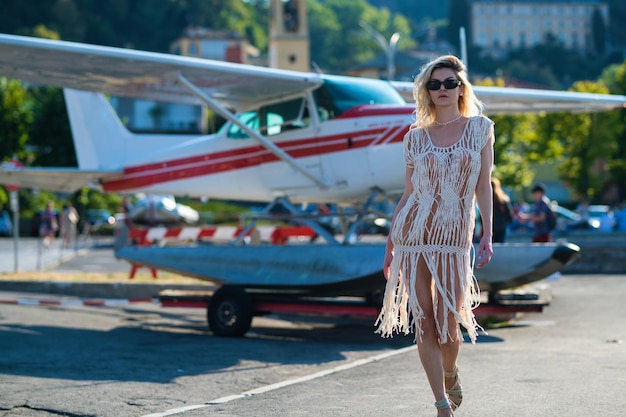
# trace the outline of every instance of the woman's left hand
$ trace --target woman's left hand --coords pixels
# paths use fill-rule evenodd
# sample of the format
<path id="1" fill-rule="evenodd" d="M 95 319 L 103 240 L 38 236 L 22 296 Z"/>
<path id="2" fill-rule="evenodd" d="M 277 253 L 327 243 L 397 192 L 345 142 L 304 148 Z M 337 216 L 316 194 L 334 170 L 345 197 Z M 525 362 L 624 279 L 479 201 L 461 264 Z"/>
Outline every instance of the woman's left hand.
<path id="1" fill-rule="evenodd" d="M 478 261 L 475 267 L 479 268 L 484 266 L 489 263 L 493 254 L 493 250 L 491 240 L 489 237 L 483 237 L 480 241 L 478 249 Z"/>

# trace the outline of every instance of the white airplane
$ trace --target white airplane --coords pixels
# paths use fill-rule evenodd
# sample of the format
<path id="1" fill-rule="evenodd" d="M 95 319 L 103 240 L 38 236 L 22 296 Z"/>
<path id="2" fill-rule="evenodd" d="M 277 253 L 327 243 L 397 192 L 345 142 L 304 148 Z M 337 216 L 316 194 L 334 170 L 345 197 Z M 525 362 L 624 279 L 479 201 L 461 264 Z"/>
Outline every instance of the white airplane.
<path id="1" fill-rule="evenodd" d="M 79 168 L 13 168 L 6 164 L 0 167 L 0 183 L 11 183 L 19 186 L 70 192 L 90 183 L 97 183 L 106 192 L 161 194 L 269 202 L 277 196 L 287 196 L 294 202 L 326 202 L 353 203 L 365 200 L 374 188 L 390 193 L 402 191 L 405 171 L 397 168 L 401 157 L 401 141 L 412 119 L 413 105 L 404 101 L 412 101 L 412 83 L 390 83 L 378 80 L 287 71 L 165 54 L 0 34 L 0 75 L 37 84 L 64 87 Z M 229 121 L 219 133 L 212 135 L 135 134 L 126 129 L 103 94 L 206 105 Z M 485 102 L 489 114 L 549 111 L 596 111 L 622 107 L 626 104 L 626 96 L 505 88 L 475 87 L 479 98 Z"/>
<path id="2" fill-rule="evenodd" d="M 95 182 L 106 192 L 160 194 L 271 202 L 267 209 L 278 203 L 297 213 L 291 202 L 355 204 L 365 202 L 365 209 L 380 191 L 389 195 L 400 194 L 405 183 L 402 162 L 402 139 L 412 121 L 412 83 L 391 83 L 378 80 L 288 71 L 172 55 L 0 34 L 0 75 L 33 83 L 63 87 L 78 161 L 78 168 L 43 168 L 17 167 L 5 164 L 0 167 L 0 183 L 69 192 Z M 315 229 L 330 245 L 288 246 L 249 246 L 141 247 L 117 247 L 116 255 L 133 263 L 176 272 L 225 285 L 223 292 L 214 296 L 208 316 L 222 334 L 240 334 L 250 326 L 252 308 L 244 293 L 316 295 L 374 295 L 382 291 L 382 245 L 342 245 L 323 228 Z M 121 122 L 104 94 L 175 102 L 204 104 L 229 121 L 215 135 L 132 134 Z M 476 274 L 482 288 L 494 291 L 542 279 L 561 269 L 578 256 L 578 248 L 568 243 L 495 248 L 502 254 Z M 488 114 L 550 111 L 597 111 L 621 108 L 626 104 L 626 96 L 555 92 L 521 89 L 475 87 L 479 98 L 486 103 Z M 244 318 L 233 324 L 232 309 Z M 312 219 L 303 219 L 306 224 L 317 227 Z M 527 260 L 523 265 L 512 258 Z"/>

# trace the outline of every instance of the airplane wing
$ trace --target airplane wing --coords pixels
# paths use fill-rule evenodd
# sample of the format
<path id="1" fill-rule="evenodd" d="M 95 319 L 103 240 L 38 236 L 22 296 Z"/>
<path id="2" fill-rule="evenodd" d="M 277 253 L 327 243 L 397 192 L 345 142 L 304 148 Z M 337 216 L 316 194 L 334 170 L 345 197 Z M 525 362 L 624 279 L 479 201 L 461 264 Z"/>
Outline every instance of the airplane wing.
<path id="1" fill-rule="evenodd" d="M 76 168 L 11 168 L 3 164 L 0 167 L 0 184 L 9 184 L 27 188 L 32 188 L 63 192 L 71 193 L 82 187 L 106 178 L 112 178 L 121 175 L 122 171 L 88 170 L 80 170 Z"/>
<path id="2" fill-rule="evenodd" d="M 209 96 L 225 107 L 244 110 L 247 105 L 299 93 L 318 86 L 322 82 L 318 74 L 290 71 L 168 54 L 156 53 L 135 50 L 11 35 L 0 34 L 0 76 L 22 80 L 38 84 L 107 93 L 116 96 L 130 97 L 173 102 L 200 104 L 199 100 L 176 82 L 179 73 Z"/>
<path id="3" fill-rule="evenodd" d="M 485 105 L 485 114 L 510 114 L 565 111 L 572 112 L 594 112 L 626 107 L 626 95 L 615 95 L 573 92 L 519 88 L 474 86 L 475 93 Z M 413 103 L 413 82 L 392 82 L 392 84 L 400 93 L 407 102 Z"/>
<path id="4" fill-rule="evenodd" d="M 179 73 L 205 93 L 224 106 L 241 110 L 254 103 L 299 93 L 305 90 L 314 88 L 322 82 L 318 74 L 283 70 L 166 54 L 12 35 L 0 34 L 0 75 L 39 84 L 102 92 L 118 96 L 199 104 L 200 100 L 176 82 Z M 544 112 L 567 111 L 579 112 L 600 111 L 624 107 L 626 103 L 626 96 L 556 91 L 535 89 L 475 86 L 478 97 L 486 104 L 486 114 L 509 114 L 529 112 Z M 413 102 L 413 82 L 391 82 L 407 102 Z"/>

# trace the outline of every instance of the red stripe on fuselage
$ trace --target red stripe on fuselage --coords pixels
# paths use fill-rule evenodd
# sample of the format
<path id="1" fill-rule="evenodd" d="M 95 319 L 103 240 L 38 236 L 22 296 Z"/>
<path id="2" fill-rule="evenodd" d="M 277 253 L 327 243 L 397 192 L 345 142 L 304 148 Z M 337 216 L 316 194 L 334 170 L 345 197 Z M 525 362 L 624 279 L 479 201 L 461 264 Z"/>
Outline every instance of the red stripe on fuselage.
<path id="1" fill-rule="evenodd" d="M 209 175 L 232 170 L 252 167 L 279 160 L 278 158 L 263 146 L 257 145 L 243 148 L 228 150 L 125 168 L 123 178 L 103 182 L 103 189 L 108 192 L 119 192 L 171 181 Z M 389 143 L 401 141 L 405 133 L 404 129 L 389 129 L 389 125 L 378 129 L 316 138 L 298 139 L 276 143 L 280 148 L 294 158 L 301 158 L 347 150 L 352 150 L 369 146 L 374 143 Z M 364 112 L 369 116 L 380 115 L 381 112 L 373 112 L 379 106 L 358 106 L 358 116 L 354 113 L 347 112 L 348 117 L 364 117 Z M 398 115 L 398 107 L 385 107 L 381 114 Z M 394 134 L 390 139 L 386 136 L 390 134 Z"/>

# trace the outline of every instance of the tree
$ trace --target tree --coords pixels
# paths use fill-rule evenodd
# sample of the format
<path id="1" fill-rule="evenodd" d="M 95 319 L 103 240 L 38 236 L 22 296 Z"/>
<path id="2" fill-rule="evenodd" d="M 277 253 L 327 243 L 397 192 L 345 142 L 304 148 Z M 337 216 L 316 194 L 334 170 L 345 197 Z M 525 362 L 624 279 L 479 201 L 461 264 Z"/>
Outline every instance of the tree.
<path id="1" fill-rule="evenodd" d="M 615 138 L 617 145 L 610 161 L 608 161 L 607 166 L 616 189 L 617 199 L 620 201 L 626 201 L 626 183 L 624 180 L 626 177 L 626 109 L 617 110 L 615 129 Z M 626 60 L 614 70 L 614 81 L 610 83 L 615 86 L 611 92 L 615 94 L 626 94 Z"/>
<path id="2" fill-rule="evenodd" d="M 534 163 L 540 163 L 546 161 L 546 155 L 538 150 L 540 140 L 537 135 L 536 123 L 537 116 L 533 114 L 525 114 L 521 115 L 495 115 L 491 117 L 495 124 L 494 162 L 495 168 L 494 175 L 500 179 L 503 184 L 518 190 L 531 185 L 534 180 L 534 173 L 530 166 Z M 477 85 L 505 87 L 504 79 L 493 79 L 487 78 L 473 82 Z"/>
<path id="3" fill-rule="evenodd" d="M 401 33 L 401 41 L 410 39 L 410 26 L 407 19 L 400 15 L 391 13 L 387 8 L 377 9 L 371 6 L 364 0 L 329 0 L 322 2 L 318 0 L 309 0 L 307 4 L 309 15 L 309 22 L 311 41 L 311 59 L 321 68 L 334 72 L 341 72 L 373 58 L 380 53 L 380 46 L 364 33 L 358 22 L 363 21 L 380 33 L 387 39 L 395 32 Z"/>
<path id="4" fill-rule="evenodd" d="M 77 166 L 77 160 L 62 90 L 58 88 L 48 87 L 31 88 L 30 93 L 32 97 L 34 116 L 28 131 L 28 144 L 31 149 L 35 149 L 35 156 L 32 162 L 33 165 L 42 166 L 73 167 Z"/>
<path id="5" fill-rule="evenodd" d="M 559 144 L 552 156 L 558 161 L 557 170 L 559 176 L 579 197 L 599 200 L 603 200 L 603 192 L 614 181 L 607 165 L 613 158 L 617 145 L 616 129 L 618 125 L 619 111 L 597 113 L 558 113 L 550 114 L 539 117 L 537 126 L 547 143 Z M 602 83 L 587 81 L 574 83 L 572 91 L 605 94 L 609 91 Z"/>
<path id="6" fill-rule="evenodd" d="M 26 145 L 28 137 L 28 127 L 33 118 L 33 112 L 27 91 L 19 81 L 0 78 L 0 160 L 4 161 L 15 155 L 21 160 L 26 160 Z"/>

